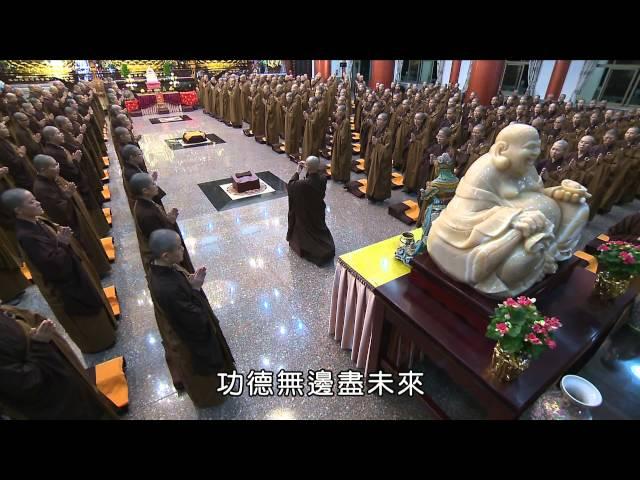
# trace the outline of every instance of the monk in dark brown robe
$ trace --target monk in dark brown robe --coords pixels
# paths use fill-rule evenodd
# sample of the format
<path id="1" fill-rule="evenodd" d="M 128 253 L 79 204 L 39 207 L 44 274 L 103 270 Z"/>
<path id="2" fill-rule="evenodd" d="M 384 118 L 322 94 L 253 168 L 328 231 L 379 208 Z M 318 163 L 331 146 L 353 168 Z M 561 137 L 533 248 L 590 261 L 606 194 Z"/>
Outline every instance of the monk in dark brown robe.
<path id="1" fill-rule="evenodd" d="M 195 273 L 189 273 L 180 266 L 184 249 L 179 236 L 174 230 L 155 230 L 148 241 L 154 259 L 149 270 L 149 288 L 170 328 L 165 330 L 161 335 L 170 339 L 175 347 L 185 389 L 196 407 L 202 408 L 220 404 L 226 399 L 219 391 L 221 383 L 218 373 L 232 373 L 235 369 L 235 361 L 215 315 L 202 289 L 207 269 L 203 267 L 198 268 Z M 158 323 L 158 328 L 164 328 L 164 324 Z"/>
<path id="2" fill-rule="evenodd" d="M 255 91 L 250 99 L 252 103 L 251 112 L 251 128 L 254 134 L 254 138 L 257 140 L 265 136 L 265 128 L 266 124 L 265 119 L 265 105 L 263 101 L 262 91 L 256 88 Z"/>
<path id="3" fill-rule="evenodd" d="M 265 117 L 266 139 L 266 143 L 271 146 L 279 144 L 279 135 L 277 121 L 277 117 L 278 103 L 275 95 L 271 91 L 269 87 L 265 86 L 263 89 L 263 102 L 265 106 Z"/>
<path id="4" fill-rule="evenodd" d="M 422 161 L 424 150 L 428 143 L 430 134 L 427 121 L 427 114 L 420 112 L 414 115 L 413 125 L 406 143 L 407 148 L 406 159 L 406 163 L 404 173 L 404 186 L 403 191 L 411 193 L 415 192 L 424 187 L 419 185 L 419 171 Z"/>
<path id="5" fill-rule="evenodd" d="M 14 114 L 15 125 L 16 129 L 15 130 L 17 145 L 25 147 L 27 156 L 32 159 L 38 154 L 42 153 L 42 146 L 40 145 L 41 135 L 32 133 L 29 127 L 29 119 L 23 112 L 18 112 Z"/>
<path id="6" fill-rule="evenodd" d="M 0 306 L 0 410 L 13 419 L 54 420 L 84 420 L 113 419 L 117 418 L 111 402 L 88 380 L 81 362 L 74 353 L 71 347 L 57 331 L 53 322 L 38 314 L 31 311 L 8 306 Z"/>
<path id="7" fill-rule="evenodd" d="M 412 123 L 413 117 L 409 115 L 409 109 L 410 109 L 408 100 L 404 100 L 402 105 L 399 108 L 399 112 L 396 112 L 398 124 L 396 130 L 394 141 L 394 149 L 392 154 L 393 166 L 397 169 L 401 171 L 405 169 L 407 150 L 406 140 L 407 142 L 412 127 Z"/>
<path id="8" fill-rule="evenodd" d="M 241 104 L 242 118 L 245 123 L 250 123 L 251 113 L 251 104 L 249 100 L 250 94 L 250 82 L 245 75 L 240 75 Z"/>
<path id="9" fill-rule="evenodd" d="M 460 178 L 465 175 L 468 170 L 478 158 L 489 152 L 490 146 L 485 140 L 485 130 L 484 125 L 481 123 L 473 127 L 470 139 L 457 150 L 455 159 L 456 165 L 454 169 L 454 174 Z"/>
<path id="10" fill-rule="evenodd" d="M 83 247 L 93 266 L 100 276 L 105 275 L 111 271 L 110 264 L 99 237 L 92 223 L 90 215 L 74 184 L 67 181 L 59 175 L 59 165 L 51 156 L 39 155 L 33 160 L 38 173 L 33 188 L 33 193 L 41 204 L 48 218 L 57 223 L 70 227 L 74 232 L 75 237 Z"/>
<path id="11" fill-rule="evenodd" d="M 12 300 L 22 294 L 29 285 L 29 283 L 22 273 L 20 268 L 22 264 L 22 260 L 19 253 L 15 250 L 14 240 L 5 231 L 4 225 L 0 225 L 0 300 L 7 302 Z M 0 176 L 2 173 L 2 169 L 0 169 Z M 16 225 L 13 225 L 14 230 Z"/>
<path id="12" fill-rule="evenodd" d="M 99 238 L 105 237 L 110 229 L 101 208 L 101 204 L 98 199 L 103 200 L 101 195 L 102 187 L 100 180 L 96 183 L 95 172 L 90 169 L 90 162 L 82 158 L 82 151 L 78 149 L 78 143 L 60 143 L 65 141 L 64 134 L 55 127 L 47 126 L 43 131 L 45 142 L 44 155 L 53 158 L 59 165 L 60 176 L 65 180 L 74 184 L 90 216 L 92 225 Z M 56 117 L 57 119 L 69 120 L 63 117 Z M 73 142 L 72 138 L 67 142 Z"/>
<path id="13" fill-rule="evenodd" d="M 297 170 L 288 183 L 288 193 L 289 203 L 287 240 L 292 250 L 302 257 L 319 266 L 323 265 L 331 261 L 335 255 L 335 247 L 333 239 L 325 221 L 326 205 L 324 201 L 327 179 L 321 172 L 319 157 L 311 156 L 304 161 L 299 162 Z M 300 174 L 306 165 L 307 171 L 306 178 L 300 180 Z"/>
<path id="14" fill-rule="evenodd" d="M 39 216 L 44 213 L 38 201 L 30 192 L 20 189 L 13 189 L 4 193 L 2 197 L 3 206 L 16 215 L 16 232 L 18 241 L 25 254 L 25 260 L 36 284 L 57 318 L 71 338 L 83 353 L 95 353 L 111 347 L 115 342 L 116 322 L 108 300 L 105 296 L 98 276 L 81 247 L 74 238 L 72 230 L 66 226 L 61 226 Z"/>
<path id="15" fill-rule="evenodd" d="M 283 113 L 285 120 L 285 151 L 287 155 L 299 155 L 302 127 L 302 110 L 300 98 L 294 96 L 294 92 L 288 92 L 285 97 L 286 101 L 286 105 L 283 106 Z"/>
<path id="16" fill-rule="evenodd" d="M 432 180 L 437 176 L 437 168 L 433 167 L 435 166 L 436 158 L 446 152 L 451 158 L 455 158 L 455 149 L 450 145 L 451 131 L 447 126 L 439 130 L 436 136 L 436 142 L 425 149 L 418 176 L 420 188 L 424 188 L 427 181 Z"/>
<path id="17" fill-rule="evenodd" d="M 365 137 L 364 144 L 366 145 L 363 156 L 364 160 L 364 169 L 365 174 L 368 174 L 370 163 L 371 154 L 373 147 L 371 140 L 374 134 L 378 115 L 383 111 L 383 104 L 380 102 L 375 102 L 369 112 L 366 112 L 362 121 L 361 140 L 361 156 L 363 151 L 362 149 L 363 141 L 362 133 Z"/>
<path id="18" fill-rule="evenodd" d="M 35 170 L 32 164 L 26 156 L 26 147 L 16 147 L 10 140 L 10 134 L 4 123 L 0 122 L 0 167 L 8 167 L 8 174 L 17 187 L 28 189 L 32 189 L 35 178 Z"/>
<path id="19" fill-rule="evenodd" d="M 231 124 L 234 128 L 238 128 L 242 127 L 242 112 L 241 91 L 239 86 L 236 81 L 235 77 L 232 77 L 229 88 L 229 117 Z"/>
<path id="20" fill-rule="evenodd" d="M 640 244 L 640 212 L 626 216 L 622 221 L 621 221 L 612 226 L 607 232 L 607 234 L 611 240 L 615 240 L 629 242 L 637 244 Z"/>
<path id="21" fill-rule="evenodd" d="M 637 191 L 638 187 L 636 179 L 638 170 L 640 169 L 640 152 L 639 131 L 637 127 L 628 129 L 616 153 L 616 163 L 612 166 L 610 174 L 610 183 L 602 202 L 601 208 L 607 213 L 613 206 L 623 200 L 631 202 Z"/>
<path id="22" fill-rule="evenodd" d="M 376 120 L 376 125 L 370 141 L 370 158 L 367 179 L 366 197 L 371 202 L 376 202 L 383 201 L 391 196 L 392 155 L 394 144 L 393 133 L 389 127 L 389 116 L 385 113 L 380 113 Z"/>
<path id="23" fill-rule="evenodd" d="M 349 182 L 350 178 L 352 154 L 352 142 L 350 124 L 346 115 L 346 108 L 343 106 L 338 107 L 333 125 L 333 147 L 331 161 L 331 176 L 334 181 L 344 183 Z"/>
<path id="24" fill-rule="evenodd" d="M 568 160 L 567 162 L 568 150 L 568 143 L 564 140 L 558 140 L 551 146 L 549 157 L 537 161 L 536 164 L 540 171 L 540 175 L 546 187 L 558 186 L 566 178 L 567 174 Z"/>
<path id="25" fill-rule="evenodd" d="M 133 211 L 134 217 L 142 235 L 140 239 L 141 245 L 141 254 L 143 258 L 143 263 L 148 263 L 152 260 L 148 246 L 148 241 L 152 232 L 159 229 L 168 229 L 173 230 L 182 237 L 180 230 L 177 224 L 178 209 L 174 208 L 167 213 L 162 205 L 155 202 L 154 200 L 158 195 L 159 189 L 151 175 L 144 173 L 137 173 L 131 178 L 130 183 L 131 192 L 136 198 Z M 185 252 L 182 267 L 192 273 L 194 269 L 185 246 Z"/>
<path id="26" fill-rule="evenodd" d="M 320 127 L 321 122 L 320 118 L 321 112 L 316 107 L 316 102 L 315 97 L 309 97 L 309 110 L 303 112 L 303 116 L 305 120 L 305 124 L 302 145 L 302 158 L 307 158 L 311 156 L 317 156 L 318 152 L 318 144 L 317 137 L 322 134 Z"/>
<path id="27" fill-rule="evenodd" d="M 217 117 L 217 107 L 218 103 L 217 98 L 218 91 L 217 86 L 217 81 L 213 75 L 209 82 L 208 89 L 209 89 L 208 104 L 206 107 L 206 113 L 208 113 L 214 117 Z"/>

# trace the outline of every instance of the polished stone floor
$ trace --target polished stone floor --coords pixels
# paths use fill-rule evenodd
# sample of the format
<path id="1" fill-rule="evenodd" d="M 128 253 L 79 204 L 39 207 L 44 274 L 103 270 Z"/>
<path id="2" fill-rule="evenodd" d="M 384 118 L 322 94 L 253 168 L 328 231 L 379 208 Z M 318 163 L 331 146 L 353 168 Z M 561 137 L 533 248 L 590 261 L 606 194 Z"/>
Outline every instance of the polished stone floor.
<path id="1" fill-rule="evenodd" d="M 195 267 L 205 265 L 208 273 L 204 288 L 219 320 L 241 373 L 259 369 L 301 371 L 306 379 L 308 370 L 332 370 L 334 381 L 341 370 L 356 369 L 349 356 L 328 333 L 330 298 L 335 266 L 318 267 L 297 257 L 289 248 L 285 239 L 287 224 L 287 198 L 283 197 L 230 210 L 216 211 L 197 184 L 223 179 L 240 170 L 269 171 L 286 182 L 295 171 L 295 164 L 243 134 L 241 129 L 232 129 L 199 111 L 189 112 L 191 121 L 151 125 L 147 117 L 134 118 L 134 131 L 143 136 L 140 143 L 150 171 L 159 171 L 158 184 L 166 191 L 165 206 L 179 208 L 178 222 Z M 133 222 L 127 203 L 117 160 L 109 142 L 111 203 L 114 237 L 118 254 L 111 273 L 102 283 L 116 285 L 122 310 L 117 346 L 100 354 L 83 356 L 88 366 L 120 354 L 126 356 L 131 408 L 124 418 L 140 419 L 431 419 L 419 399 L 395 395 L 352 397 L 248 397 L 229 397 L 221 407 L 196 409 L 186 394 L 176 392 L 169 377 L 141 264 Z M 638 352 L 639 333 L 625 326 L 604 345 L 582 373 L 602 389 L 605 401 L 600 418 L 640 418 L 640 362 Z M 344 191 L 342 186 L 330 181 L 327 190 L 327 222 L 336 243 L 336 256 L 401 233 L 407 226 L 387 214 L 388 202 L 375 206 Z M 434 370 L 425 381 L 455 418 L 476 418 L 474 404 Z M 226 140 L 224 144 L 172 150 L 164 140 L 181 136 L 185 130 L 202 130 Z M 585 242 L 640 207 L 640 200 L 594 220 L 583 236 Z M 30 287 L 19 305 L 53 316 L 36 287 Z M 391 203 L 410 198 L 394 190 Z M 599 361 L 606 354 L 607 362 Z M 637 321 L 639 308 L 634 313 Z"/>

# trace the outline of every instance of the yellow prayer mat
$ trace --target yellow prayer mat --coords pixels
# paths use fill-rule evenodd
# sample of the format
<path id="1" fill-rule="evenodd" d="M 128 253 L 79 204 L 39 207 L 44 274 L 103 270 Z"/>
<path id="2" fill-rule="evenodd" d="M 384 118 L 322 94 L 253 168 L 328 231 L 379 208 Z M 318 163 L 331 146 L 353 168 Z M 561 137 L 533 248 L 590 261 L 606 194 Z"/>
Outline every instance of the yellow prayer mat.
<path id="1" fill-rule="evenodd" d="M 589 271 L 595 274 L 597 273 L 598 261 L 596 257 L 589 254 L 583 251 L 576 251 L 573 255 L 584 260 L 588 262 L 588 264 L 585 268 Z"/>
<path id="2" fill-rule="evenodd" d="M 110 165 L 110 161 L 108 156 L 104 156 L 103 158 L 102 156 L 103 164 L 106 166 L 104 167 L 108 167 Z"/>
<path id="3" fill-rule="evenodd" d="M 364 164 L 365 160 L 363 159 L 359 159 L 358 161 L 357 159 L 357 164 L 356 169 L 362 172 L 364 171 Z"/>
<path id="4" fill-rule="evenodd" d="M 395 251 L 400 245 L 400 239 L 401 235 L 398 235 L 382 241 L 343 255 L 338 257 L 374 288 L 376 288 L 382 285 L 398 278 L 410 272 L 412 268 L 395 259 Z M 416 242 L 421 238 L 423 229 L 419 228 L 412 231 L 415 238 Z"/>
<path id="5" fill-rule="evenodd" d="M 395 186 L 400 187 L 404 185 L 404 178 L 401 174 L 393 172 L 392 175 L 392 184 Z"/>
<path id="6" fill-rule="evenodd" d="M 351 130 L 352 132 L 355 131 L 355 125 L 353 124 L 351 124 Z"/>
<path id="7" fill-rule="evenodd" d="M 105 169 L 103 172 L 103 178 L 102 176 L 101 180 L 106 183 L 109 182 L 109 174 L 108 170 Z"/>
<path id="8" fill-rule="evenodd" d="M 407 200 L 403 202 L 401 202 L 409 207 L 409 209 L 402 213 L 408 217 L 415 221 L 417 221 L 419 215 L 420 209 L 418 203 L 412 200 Z"/>
<path id="9" fill-rule="evenodd" d="M 107 207 L 102 209 L 104 215 L 107 222 L 111 227 L 112 224 L 112 218 L 111 209 Z"/>
<path id="10" fill-rule="evenodd" d="M 357 189 L 360 191 L 365 194 L 366 194 L 367 183 L 367 179 L 361 179 L 357 181 L 362 185 Z"/>
<path id="11" fill-rule="evenodd" d="M 601 234 L 596 238 L 602 241 L 607 242 L 611 239 L 610 238 L 608 235 L 604 234 Z"/>
<path id="12" fill-rule="evenodd" d="M 116 318 L 120 315 L 121 311 L 115 286 L 114 285 L 103 288 L 103 290 L 110 304 L 113 313 Z"/>
<path id="13" fill-rule="evenodd" d="M 105 201 L 109 201 L 110 199 L 110 191 L 108 186 L 106 185 L 103 186 L 102 194 Z"/>
<path id="14" fill-rule="evenodd" d="M 124 373 L 124 364 L 123 357 L 120 356 L 95 366 L 96 386 L 105 396 L 119 408 L 127 406 L 129 402 L 128 386 L 126 377 Z"/>
<path id="15" fill-rule="evenodd" d="M 330 167 L 327 167 L 326 171 L 326 175 L 330 177 L 332 176 L 331 170 Z"/>
<path id="16" fill-rule="evenodd" d="M 276 148 L 281 152 L 285 152 L 285 144 L 282 144 L 282 143 Z"/>
<path id="17" fill-rule="evenodd" d="M 20 267 L 21 272 L 24 277 L 30 282 L 32 282 L 33 281 L 31 272 L 30 271 L 26 264 L 27 263 L 22 263 L 22 264 Z"/>
<path id="18" fill-rule="evenodd" d="M 352 139 L 356 141 L 359 141 L 360 139 L 360 133 L 355 132 L 353 133 L 352 134 Z"/>
<path id="19" fill-rule="evenodd" d="M 352 145 L 352 152 L 355 153 L 359 153 L 361 150 L 361 145 L 358 143 Z"/>
<path id="20" fill-rule="evenodd" d="M 105 237 L 100 239 L 104 250 L 110 262 L 116 261 L 115 260 L 115 247 L 113 239 L 113 237 Z"/>

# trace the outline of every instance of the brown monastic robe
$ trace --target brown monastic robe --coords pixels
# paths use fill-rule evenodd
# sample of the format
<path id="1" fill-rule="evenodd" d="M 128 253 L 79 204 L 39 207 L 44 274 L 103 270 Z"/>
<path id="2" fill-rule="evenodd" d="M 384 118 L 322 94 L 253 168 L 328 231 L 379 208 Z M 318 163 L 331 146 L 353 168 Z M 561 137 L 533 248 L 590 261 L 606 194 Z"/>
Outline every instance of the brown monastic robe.
<path id="1" fill-rule="evenodd" d="M 175 353 L 175 359 L 179 365 L 186 392 L 196 406 L 201 408 L 221 404 L 225 399 L 221 392 L 217 391 L 221 384 L 218 373 L 230 373 L 235 370 L 235 361 L 215 315 L 203 291 L 193 289 L 187 279 L 187 272 L 179 266 L 168 267 L 151 264 L 149 270 L 149 286 L 153 298 L 162 314 L 163 321 L 158 323 L 158 327 L 162 329 L 161 336 L 168 339 Z"/>
<path id="2" fill-rule="evenodd" d="M 285 127 L 285 150 L 286 154 L 299 154 L 302 119 L 302 112 L 301 103 L 299 97 L 292 100 L 290 105 L 284 107 Z"/>
<path id="3" fill-rule="evenodd" d="M 345 117 L 334 132 L 333 137 L 333 147 L 331 159 L 331 176 L 334 181 L 343 182 L 348 182 L 350 178 L 352 154 L 352 140 L 349 119 Z"/>
<path id="4" fill-rule="evenodd" d="M 239 85 L 236 83 L 234 87 L 229 90 L 229 117 L 230 121 L 234 127 L 241 127 L 243 119 L 242 118 L 242 112 L 241 91 Z"/>
<path id="5" fill-rule="evenodd" d="M 396 130 L 393 154 L 392 155 L 394 167 L 402 171 L 404 170 L 406 163 L 407 147 L 406 143 L 413 124 L 412 119 L 409 115 L 405 115 L 399 122 Z"/>
<path id="6" fill-rule="evenodd" d="M 36 174 L 35 169 L 29 159 L 18 154 L 14 144 L 4 139 L 0 139 L 0 167 L 8 167 L 10 176 L 17 187 L 29 190 L 33 189 L 33 184 Z"/>
<path id="7" fill-rule="evenodd" d="M 138 197 L 135 202 L 133 212 L 136 223 L 142 233 L 141 244 L 141 253 L 144 263 L 148 264 L 151 260 L 151 253 L 148 246 L 148 241 L 152 232 L 159 229 L 167 229 L 175 231 L 180 237 L 185 248 L 183 260 L 181 266 L 191 273 L 194 272 L 194 268 L 185 245 L 181 232 L 178 225 L 170 221 L 163 206 L 153 201 Z"/>
<path id="8" fill-rule="evenodd" d="M 270 94 L 267 99 L 266 103 L 265 112 L 266 117 L 265 122 L 267 145 L 279 145 L 279 136 L 277 120 L 278 110 L 278 102 L 276 97 L 274 94 Z"/>
<path id="9" fill-rule="evenodd" d="M 459 178 L 465 175 L 468 170 L 475 161 L 483 155 L 489 152 L 490 146 L 484 140 L 480 140 L 477 144 L 471 138 L 460 148 L 456 154 L 457 174 Z"/>
<path id="10" fill-rule="evenodd" d="M 412 129 L 408 136 L 407 143 L 408 147 L 406 159 L 406 163 L 404 173 L 404 183 L 405 187 L 408 192 L 416 192 L 425 185 L 419 185 L 419 171 L 422 163 L 423 153 L 426 147 L 430 133 L 426 119 L 418 131 L 413 124 Z M 411 141 L 411 134 L 415 136 L 415 140 Z"/>
<path id="11" fill-rule="evenodd" d="M 288 187 L 289 210 L 288 215 L 288 229 L 286 238 L 291 248 L 300 256 L 319 266 L 326 264 L 335 256 L 335 247 L 333 239 L 325 221 L 326 207 L 324 200 L 326 189 L 326 177 L 318 173 L 310 174 L 304 179 L 299 179 L 299 173 L 295 172 L 289 182 Z"/>
<path id="12" fill-rule="evenodd" d="M 621 221 L 612 226 L 608 231 L 607 234 L 612 240 L 616 240 L 630 242 L 638 244 L 640 241 L 640 212 L 626 216 L 622 221 Z"/>
<path id="13" fill-rule="evenodd" d="M 379 201 L 385 200 L 391 196 L 392 155 L 394 146 L 393 135 L 390 128 L 387 126 L 381 131 L 377 131 L 373 126 L 372 133 L 377 139 L 376 145 L 370 139 L 370 157 L 367 181 L 366 195 L 368 199 Z"/>
<path id="14" fill-rule="evenodd" d="M 243 121 L 247 123 L 251 123 L 251 102 L 249 101 L 250 93 L 250 81 L 245 81 L 241 87 L 241 95 L 242 115 Z"/>
<path id="15" fill-rule="evenodd" d="M 318 152 L 317 147 L 318 143 L 316 138 L 319 134 L 319 127 L 320 121 L 319 119 L 320 113 L 316 108 L 312 111 L 308 112 L 308 117 L 305 121 L 305 125 L 303 138 L 301 159 L 304 160 L 310 156 L 317 156 Z"/>
<path id="16" fill-rule="evenodd" d="M 111 271 L 108 258 L 92 223 L 90 215 L 87 210 L 81 197 L 75 192 L 70 198 L 66 198 L 62 192 L 61 185 L 66 185 L 66 180 L 59 176 L 54 181 L 39 175 L 34 182 L 33 193 L 41 204 L 47 217 L 61 225 L 68 226 L 73 230 L 74 236 L 82 246 L 96 271 L 101 276 Z"/>
<path id="17" fill-rule="evenodd" d="M 259 138 L 265 136 L 265 106 L 263 102 L 263 97 L 261 92 L 256 92 L 253 97 L 252 103 L 251 128 L 254 134 L 254 137 Z"/>
<path id="18" fill-rule="evenodd" d="M 36 329 L 46 318 L 27 310 L 2 305 L 0 309 L 0 409 L 13 419 L 76 420 L 117 419 L 112 404 L 86 376 L 84 367 L 62 335 L 55 330 L 49 342 L 42 342 L 32 338 L 32 329 Z"/>
<path id="19" fill-rule="evenodd" d="M 19 219 L 16 220 L 16 232 L 19 243 L 25 254 L 25 260 L 36 284 L 62 326 L 83 353 L 95 353 L 111 347 L 115 342 L 116 321 L 97 274 L 81 246 L 72 238 L 68 246 L 57 241 L 56 234 L 60 226 L 40 217 L 35 223 Z"/>
<path id="20" fill-rule="evenodd" d="M 14 243 L 10 237 L 5 234 L 4 228 L 0 228 L 0 300 L 6 302 L 13 299 L 23 292 L 30 284 L 22 274 L 20 268 L 22 260 L 15 250 Z"/>

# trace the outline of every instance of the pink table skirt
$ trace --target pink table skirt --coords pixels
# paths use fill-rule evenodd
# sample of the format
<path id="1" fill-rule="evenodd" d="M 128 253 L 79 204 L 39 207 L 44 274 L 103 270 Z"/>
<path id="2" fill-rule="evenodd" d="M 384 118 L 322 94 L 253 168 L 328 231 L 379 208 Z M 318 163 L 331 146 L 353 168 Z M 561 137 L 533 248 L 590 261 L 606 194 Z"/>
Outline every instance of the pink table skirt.
<path id="1" fill-rule="evenodd" d="M 351 358 L 358 368 L 364 368 L 366 373 L 375 370 L 377 365 L 370 364 L 369 354 L 373 321 L 380 321 L 383 311 L 380 302 L 376 297 L 373 291 L 339 262 L 337 262 L 332 295 L 329 332 L 336 340 L 341 342 L 341 348 L 351 350 Z"/>

